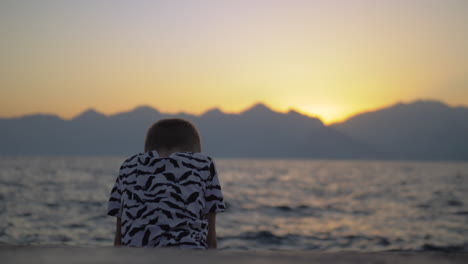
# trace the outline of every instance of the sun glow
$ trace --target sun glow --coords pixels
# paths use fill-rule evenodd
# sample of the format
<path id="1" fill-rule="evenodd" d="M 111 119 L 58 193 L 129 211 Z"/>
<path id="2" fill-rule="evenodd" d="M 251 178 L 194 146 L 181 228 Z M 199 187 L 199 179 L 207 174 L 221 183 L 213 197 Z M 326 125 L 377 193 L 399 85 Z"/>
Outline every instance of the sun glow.
<path id="1" fill-rule="evenodd" d="M 345 114 L 343 114 L 343 110 L 342 107 L 336 105 L 328 104 L 316 104 L 312 105 L 302 105 L 297 108 L 298 112 L 301 112 L 307 115 L 317 117 L 321 119 L 325 124 L 327 124 L 335 122 L 340 121 L 346 118 L 348 116 Z"/>

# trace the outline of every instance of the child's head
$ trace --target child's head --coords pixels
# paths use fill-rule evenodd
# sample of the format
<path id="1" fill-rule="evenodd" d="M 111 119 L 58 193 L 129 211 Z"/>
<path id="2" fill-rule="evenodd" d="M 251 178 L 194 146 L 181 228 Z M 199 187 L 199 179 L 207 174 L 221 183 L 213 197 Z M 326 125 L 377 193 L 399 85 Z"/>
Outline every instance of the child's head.
<path id="1" fill-rule="evenodd" d="M 155 150 L 159 152 L 201 152 L 201 146 L 199 134 L 197 130 L 193 124 L 186 120 L 177 118 L 171 118 L 169 119 L 161 119 L 149 128 L 146 136 L 145 145 L 145 152 Z"/>

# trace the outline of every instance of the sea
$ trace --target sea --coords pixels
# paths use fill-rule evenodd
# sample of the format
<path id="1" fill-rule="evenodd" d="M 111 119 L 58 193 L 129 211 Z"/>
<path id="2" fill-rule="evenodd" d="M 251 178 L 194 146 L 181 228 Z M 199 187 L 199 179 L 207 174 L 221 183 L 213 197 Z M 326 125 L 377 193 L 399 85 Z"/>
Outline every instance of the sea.
<path id="1" fill-rule="evenodd" d="M 333 252 L 340 251 L 352 251 L 365 252 L 400 250 L 417 251 L 468 251 L 468 162 L 367 161 L 216 159 L 216 163 L 227 208 L 226 212 L 217 215 L 218 248 L 226 250 L 297 250 Z M 0 245 L 50 245 L 92 247 L 112 247 L 116 219 L 106 215 L 107 200 L 124 157 L 4 157 L 0 158 Z"/>

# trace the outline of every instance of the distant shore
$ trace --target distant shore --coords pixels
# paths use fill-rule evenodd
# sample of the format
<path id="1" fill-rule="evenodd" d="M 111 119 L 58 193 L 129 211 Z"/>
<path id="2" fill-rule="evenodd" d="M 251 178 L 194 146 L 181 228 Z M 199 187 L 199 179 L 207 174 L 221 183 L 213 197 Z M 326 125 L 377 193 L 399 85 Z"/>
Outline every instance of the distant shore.
<path id="1" fill-rule="evenodd" d="M 405 251 L 390 251 L 366 253 L 352 252 L 345 252 L 328 253 L 317 251 L 241 251 L 219 250 L 198 251 L 192 250 L 162 249 L 126 248 L 103 247 L 99 248 L 56 246 L 19 246 L 1 245 L 0 250 L 0 259 L 4 263 L 185 263 L 221 263 L 226 264 L 233 263 L 276 263 L 280 264 L 299 263 L 347 263 L 351 264 L 358 263 L 378 263 L 382 264 L 399 263 L 410 263 L 414 264 L 423 263 L 468 263 L 468 253 L 457 253 Z"/>

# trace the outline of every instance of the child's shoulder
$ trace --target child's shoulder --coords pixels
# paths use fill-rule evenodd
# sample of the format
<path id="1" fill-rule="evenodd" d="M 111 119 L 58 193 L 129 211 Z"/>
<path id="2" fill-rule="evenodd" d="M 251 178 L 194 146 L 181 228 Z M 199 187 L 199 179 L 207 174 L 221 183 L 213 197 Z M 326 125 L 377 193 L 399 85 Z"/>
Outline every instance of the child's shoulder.
<path id="1" fill-rule="evenodd" d="M 198 167 L 213 166 L 213 159 L 208 155 L 203 153 L 181 152 L 177 152 L 173 153 L 167 158 L 160 157 L 156 151 L 150 151 L 136 154 L 126 159 L 122 164 L 120 168 L 121 171 L 128 170 L 133 170 L 137 167 L 141 169 L 142 168 L 151 167 L 159 164 L 166 161 L 173 163 L 176 159 L 181 166 L 194 166 Z M 169 160 L 173 160 L 172 162 Z"/>
<path id="2" fill-rule="evenodd" d="M 143 161 L 146 161 L 151 160 L 154 158 L 160 158 L 158 153 L 155 151 L 151 151 L 147 152 L 141 152 L 133 155 L 125 159 L 122 163 L 121 167 L 136 166 L 136 164 L 143 163 L 147 163 Z"/>
<path id="3" fill-rule="evenodd" d="M 176 152 L 172 154 L 171 157 L 176 157 L 188 160 L 188 161 L 197 162 L 202 162 L 210 163 L 212 162 L 212 158 L 210 156 L 203 153 L 182 152 L 181 152 Z"/>
<path id="4" fill-rule="evenodd" d="M 125 159 L 124 163 L 129 163 L 133 161 L 136 161 L 137 157 L 143 153 L 138 153 L 136 154 L 135 154 Z"/>

